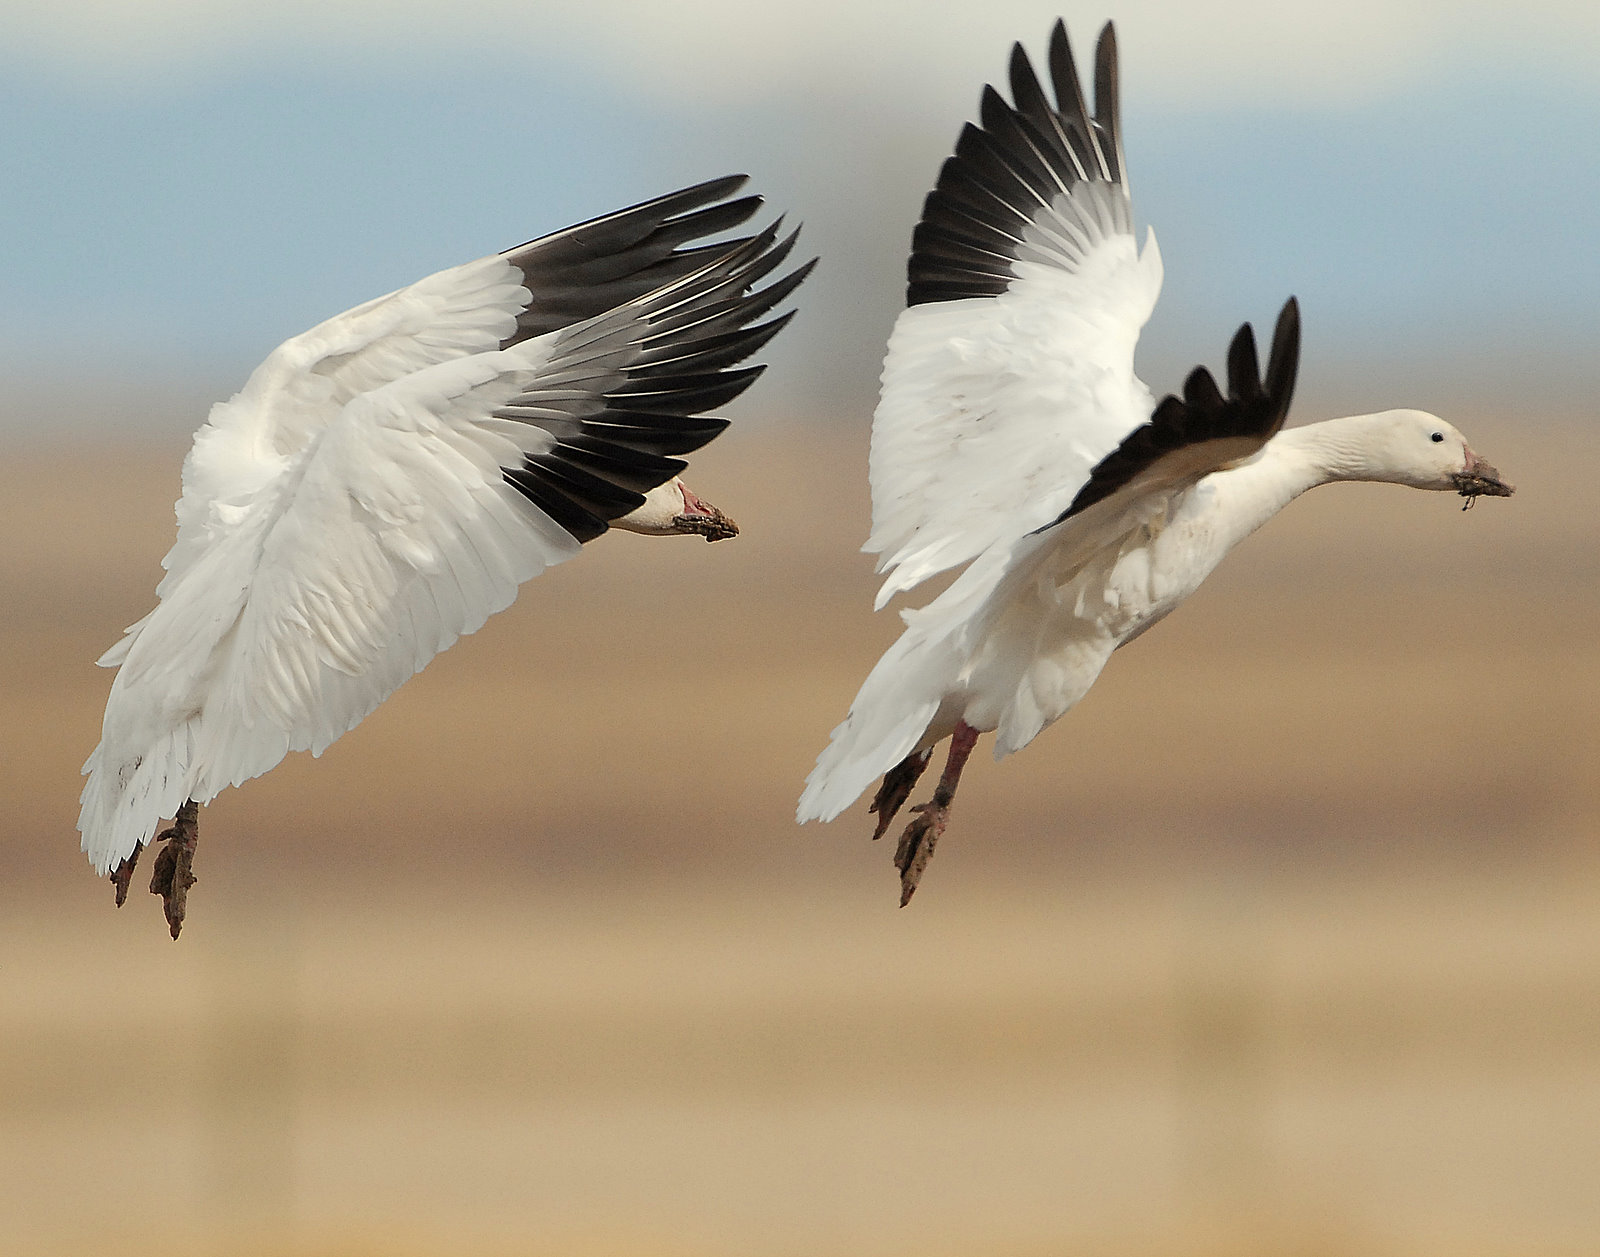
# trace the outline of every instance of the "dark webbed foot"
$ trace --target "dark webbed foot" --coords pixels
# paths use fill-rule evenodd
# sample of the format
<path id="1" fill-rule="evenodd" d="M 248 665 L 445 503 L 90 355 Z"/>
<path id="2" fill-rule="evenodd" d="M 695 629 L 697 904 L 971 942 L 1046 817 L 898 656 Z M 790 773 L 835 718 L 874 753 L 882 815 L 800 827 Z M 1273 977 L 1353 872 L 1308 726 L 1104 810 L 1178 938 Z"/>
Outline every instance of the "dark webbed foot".
<path id="1" fill-rule="evenodd" d="M 895 863 L 901 875 L 901 889 L 900 906 L 904 907 L 909 902 L 932 855 L 938 839 L 943 833 L 949 818 L 949 807 L 935 801 L 913 807 L 912 811 L 920 814 L 906 828 L 897 844 Z"/>
<path id="2" fill-rule="evenodd" d="M 143 844 L 136 846 L 131 854 L 119 863 L 108 876 L 115 889 L 115 905 L 119 908 L 125 903 L 131 881 L 132 874 L 143 849 Z"/>
<path id="3" fill-rule="evenodd" d="M 979 736 L 977 730 L 960 720 L 952 734 L 946 765 L 931 801 L 911 808 L 918 815 L 903 832 L 896 849 L 895 863 L 901 875 L 901 908 L 909 902 L 948 822 L 955 791 L 965 764 Z M 893 800 L 895 809 L 904 801 L 931 754 L 931 749 L 922 758 L 921 766 L 912 765 L 917 756 L 909 757 L 887 775 L 873 806 L 875 810 L 887 797 Z M 897 789 L 903 784 L 903 790 L 897 799 L 892 798 L 891 786 Z M 878 824 L 880 834 L 887 823 L 887 816 Z"/>
<path id="4" fill-rule="evenodd" d="M 180 807 L 172 827 L 157 835 L 156 840 L 165 844 L 157 855 L 149 890 L 163 899 L 164 912 L 173 940 L 178 938 L 185 918 L 187 893 L 197 880 L 192 873 L 192 865 L 198 837 L 198 804 L 190 799 Z"/>
<path id="5" fill-rule="evenodd" d="M 903 805 L 931 759 L 932 747 L 920 752 L 913 752 L 886 774 L 868 810 L 879 817 L 873 837 L 874 842 L 882 837 L 895 815 Z"/>
<path id="6" fill-rule="evenodd" d="M 703 535 L 709 543 L 739 536 L 739 528 L 732 519 L 717 508 L 701 503 L 707 513 L 684 513 L 673 518 L 673 527 L 679 532 Z"/>
<path id="7" fill-rule="evenodd" d="M 739 530 L 734 521 L 719 509 L 697 497 L 682 481 L 676 481 L 684 503 L 684 512 L 675 516 L 672 522 L 673 529 L 678 532 L 703 535 L 709 543 L 738 536 Z"/>
<path id="8" fill-rule="evenodd" d="M 673 518 L 672 526 L 677 532 L 703 535 L 709 543 L 738 536 L 739 530 L 734 521 L 719 509 L 699 498 L 679 480 L 677 484 L 682 495 L 685 511 Z"/>

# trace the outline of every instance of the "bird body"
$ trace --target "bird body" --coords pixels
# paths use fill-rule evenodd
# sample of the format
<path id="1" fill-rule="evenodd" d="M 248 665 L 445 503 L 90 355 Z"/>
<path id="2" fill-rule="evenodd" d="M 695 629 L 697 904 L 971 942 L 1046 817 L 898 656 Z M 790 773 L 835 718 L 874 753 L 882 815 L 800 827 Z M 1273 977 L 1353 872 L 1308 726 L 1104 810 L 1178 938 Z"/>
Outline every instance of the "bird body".
<path id="1" fill-rule="evenodd" d="M 1472 495 L 1512 491 L 1449 424 L 1422 411 L 1390 411 L 1283 430 L 1298 368 L 1301 316 L 1292 298 L 1279 316 L 1264 374 L 1248 323 L 1229 345 L 1226 394 L 1203 367 L 1159 404 L 1133 371 L 1134 344 L 1159 295 L 1163 269 L 1153 234 L 1136 247 L 1118 121 L 1116 44 L 1108 23 L 1097 46 L 1094 113 L 1081 90 L 1063 24 L 1057 23 L 1048 53 L 1057 104 L 1050 104 L 1020 44 L 1011 58 L 1012 105 L 985 88 L 981 126 L 968 124 L 923 209 L 909 264 L 908 305 L 889 340 L 869 459 L 874 523 L 867 544 L 885 575 L 876 606 L 944 570 L 968 566 L 924 608 L 902 612 L 906 628 L 873 669 L 807 780 L 797 819 L 833 819 L 883 775 L 874 803 L 880 837 L 942 740 L 951 739 L 950 759 L 932 802 L 920 806 L 896 849 L 904 903 L 910 898 L 945 823 L 966 757 L 979 735 L 994 732 L 996 759 L 1020 749 L 1084 697 L 1116 649 L 1153 626 L 1195 591 L 1231 549 L 1309 487 L 1339 479 L 1381 480 Z"/>
<path id="2" fill-rule="evenodd" d="M 1454 431 L 1423 411 L 1342 418 L 1282 431 L 1250 460 L 1169 492 L 1131 494 L 1109 502 L 1074 526 L 1030 533 L 986 552 L 927 607 L 903 612 L 907 630 L 875 667 L 819 762 L 801 806 L 807 819 L 833 819 L 874 780 L 911 754 L 929 750 L 963 723 L 981 733 L 995 732 L 994 757 L 998 760 L 1023 748 L 1086 695 L 1115 650 L 1151 628 L 1193 594 L 1233 548 L 1308 489 L 1334 481 L 1385 478 L 1362 454 L 1378 433 L 1397 426 L 1414 430 L 1418 442 L 1432 446 L 1432 430 Z M 1440 453 L 1438 482 L 1421 487 L 1448 489 L 1456 455 Z"/>
<path id="3" fill-rule="evenodd" d="M 164 560 L 156 607 L 99 660 L 116 668 L 99 744 L 88 760 L 80 821 L 84 850 L 98 872 L 119 871 L 119 903 L 131 862 L 164 818 L 268 770 L 293 749 L 321 753 L 438 653 L 513 601 L 520 583 L 571 557 L 612 523 L 641 532 L 732 535 L 732 523 L 681 484 L 682 459 L 727 425 L 700 413 L 741 393 L 762 368 L 732 368 L 781 330 L 789 315 L 754 325 L 803 279 L 807 266 L 752 292 L 790 250 L 775 228 L 720 244 L 680 246 L 748 219 L 759 198 L 726 199 L 744 180 L 739 176 L 696 186 L 432 276 L 331 319 L 284 343 L 258 367 L 238 394 L 213 408 L 184 463 L 176 542 Z"/>

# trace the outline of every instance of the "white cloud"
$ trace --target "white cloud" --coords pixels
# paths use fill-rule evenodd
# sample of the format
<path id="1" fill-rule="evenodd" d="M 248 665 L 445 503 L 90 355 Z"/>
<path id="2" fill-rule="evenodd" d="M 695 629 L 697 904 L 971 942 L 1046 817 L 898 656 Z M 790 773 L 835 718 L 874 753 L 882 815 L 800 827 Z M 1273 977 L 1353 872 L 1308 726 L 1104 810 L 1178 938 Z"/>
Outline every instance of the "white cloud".
<path id="1" fill-rule="evenodd" d="M 558 61 L 663 97 L 725 105 L 832 94 L 965 99 L 979 82 L 999 76 L 1013 38 L 1040 51 L 1059 0 L 482 0 L 272 0 L 0 0 L 0 19 L 12 58 L 65 77 L 78 89 L 142 90 L 155 83 L 222 74 L 242 61 L 273 53 L 335 64 L 353 59 L 406 72 L 433 51 L 483 58 L 491 73 L 518 65 L 531 75 Z M 1600 84 L 1600 7 L 1589 0 L 1529 0 L 1516 6 L 1475 0 L 1115 0 L 1091 7 L 1075 0 L 1064 13 L 1079 43 L 1087 46 L 1105 16 L 1118 20 L 1126 75 L 1143 100 L 1166 105 L 1201 98 L 1212 104 L 1268 100 L 1325 104 L 1496 65 L 1524 75 L 1554 71 Z"/>

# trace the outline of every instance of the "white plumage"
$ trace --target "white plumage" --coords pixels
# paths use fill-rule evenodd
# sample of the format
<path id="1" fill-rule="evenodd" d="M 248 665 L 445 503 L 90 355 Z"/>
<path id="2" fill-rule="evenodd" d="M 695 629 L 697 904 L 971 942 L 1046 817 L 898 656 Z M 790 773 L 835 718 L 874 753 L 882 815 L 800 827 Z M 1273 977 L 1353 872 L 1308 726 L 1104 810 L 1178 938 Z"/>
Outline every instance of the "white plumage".
<path id="1" fill-rule="evenodd" d="M 1139 331 L 1154 308 L 1162 280 L 1161 258 L 1152 233 L 1141 253 L 1135 243 L 1128 200 L 1113 184 L 1081 182 L 1039 210 L 1037 231 L 1018 249 L 1017 282 L 994 299 L 935 301 L 912 305 L 899 317 L 889 341 L 869 460 L 874 524 L 865 550 L 880 556 L 879 570 L 888 573 L 875 603 L 880 609 L 891 597 L 1004 541 L 1051 522 L 1106 453 L 1149 416 L 1154 399 L 1133 373 L 1133 354 Z"/>
<path id="2" fill-rule="evenodd" d="M 162 819 L 270 769 L 290 750 L 323 751 L 438 653 L 513 601 L 520 583 L 573 555 L 612 521 L 643 532 L 731 535 L 732 524 L 680 484 L 681 458 L 726 426 L 698 413 L 738 395 L 762 368 L 728 369 L 777 333 L 789 316 L 750 326 L 795 288 L 808 267 L 752 293 L 791 248 L 772 227 L 750 238 L 680 247 L 748 219 L 760 198 L 725 199 L 744 182 L 737 176 L 697 186 L 437 274 L 333 318 L 279 346 L 233 398 L 214 407 L 184 464 L 176 543 L 165 559 L 157 606 L 99 661 L 118 668 L 81 801 L 82 846 L 98 873 L 119 869 L 119 903 L 133 859 Z"/>
<path id="3" fill-rule="evenodd" d="M 953 739 L 944 778 L 897 845 L 903 903 L 909 899 L 945 825 L 962 768 L 978 734 L 994 731 L 996 759 L 1020 749 L 1085 695 L 1116 648 L 1159 621 L 1200 584 L 1232 547 L 1306 488 L 1335 479 L 1374 479 L 1471 494 L 1511 492 L 1450 425 L 1421 411 L 1391 411 L 1282 431 L 1298 365 L 1299 313 L 1292 298 L 1279 318 L 1264 379 L 1248 324 L 1229 347 L 1227 396 L 1202 367 L 1160 405 L 1133 372 L 1134 347 L 1159 293 L 1163 271 L 1152 232 L 1140 250 L 1134 235 L 1119 132 L 1115 38 L 1109 23 L 1098 41 L 1093 115 L 1078 82 L 1064 26 L 1057 22 L 1048 53 L 1056 103 L 1049 103 L 1020 44 L 1009 67 L 1014 106 L 986 87 L 980 126 L 968 124 L 927 202 L 913 241 L 907 304 L 890 338 L 871 446 L 872 531 L 866 546 L 886 574 L 876 606 L 944 570 L 969 564 L 944 593 L 920 610 L 902 612 L 907 629 L 874 668 L 809 776 L 798 819 L 833 819 L 882 775 L 874 803 L 880 837 L 943 739 Z"/>

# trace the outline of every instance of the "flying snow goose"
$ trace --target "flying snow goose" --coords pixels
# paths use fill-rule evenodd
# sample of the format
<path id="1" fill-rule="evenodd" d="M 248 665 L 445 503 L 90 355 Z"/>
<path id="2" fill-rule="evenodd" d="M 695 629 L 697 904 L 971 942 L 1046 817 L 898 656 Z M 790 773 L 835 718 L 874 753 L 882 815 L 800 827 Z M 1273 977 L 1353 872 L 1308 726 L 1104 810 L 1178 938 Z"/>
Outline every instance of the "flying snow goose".
<path id="1" fill-rule="evenodd" d="M 1085 696 L 1114 650 L 1172 612 L 1237 544 L 1306 489 L 1334 480 L 1373 480 L 1473 495 L 1513 492 L 1446 421 L 1417 410 L 1391 410 L 1283 430 L 1297 371 L 1301 321 L 1293 298 L 1279 316 L 1263 379 L 1251 327 L 1244 324 L 1228 349 L 1226 396 L 1203 367 L 1158 404 L 1133 371 L 1134 344 L 1157 299 L 1163 270 L 1152 232 L 1141 250 L 1135 241 L 1119 126 L 1116 43 L 1108 23 L 1096 49 L 1094 113 L 1087 108 L 1062 22 L 1051 33 L 1048 64 L 1057 104 L 1051 106 L 1021 45 L 1014 46 L 1009 75 L 1014 105 L 986 87 L 979 125 L 967 125 L 928 199 L 913 238 L 907 302 L 889 341 L 871 442 L 872 534 L 864 547 L 887 573 L 876 606 L 942 571 L 969 564 L 947 589 L 922 609 L 903 612 L 906 630 L 874 667 L 808 778 L 797 819 L 833 819 L 882 776 L 872 807 L 881 837 L 945 737 L 951 739 L 947 763 L 930 802 L 918 806 L 896 849 L 903 904 L 909 900 L 945 826 L 964 765 L 980 734 L 994 732 L 996 759 L 1020 749 Z"/>
<path id="2" fill-rule="evenodd" d="M 79 825 L 84 853 L 124 901 L 135 862 L 163 817 L 174 817 L 151 879 L 176 939 L 184 916 L 201 803 L 274 767 L 290 750 L 324 751 L 434 656 L 513 601 L 518 586 L 614 526 L 649 534 L 733 535 L 738 529 L 677 479 L 685 455 L 714 438 L 728 421 L 703 414 L 741 394 L 764 368 L 736 367 L 779 332 L 793 312 L 761 321 L 804 280 L 809 263 L 758 289 L 791 251 L 794 235 L 779 240 L 777 223 L 744 238 L 703 243 L 752 217 L 760 197 L 732 198 L 746 180 L 735 176 L 699 184 L 431 276 L 322 323 L 276 348 L 233 399 L 214 406 L 184 464 L 176 543 L 164 561 L 157 606 L 98 661 L 116 668 L 99 745 L 88 759 Z"/>

